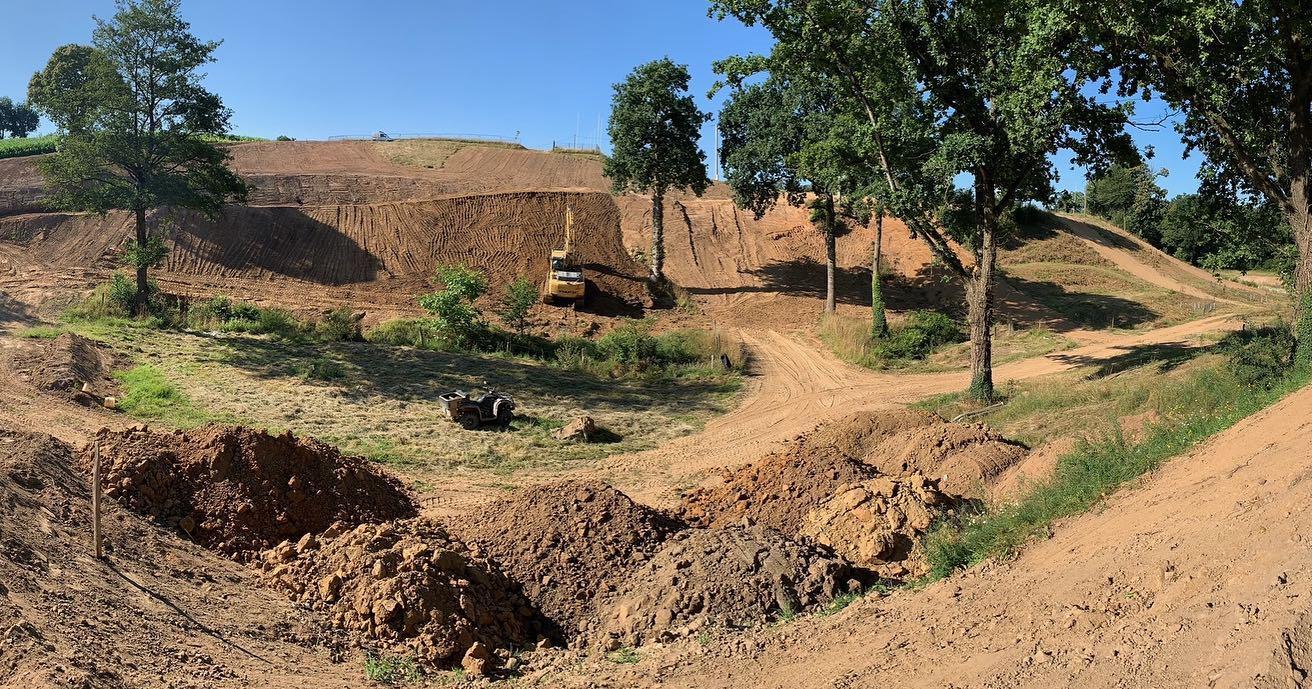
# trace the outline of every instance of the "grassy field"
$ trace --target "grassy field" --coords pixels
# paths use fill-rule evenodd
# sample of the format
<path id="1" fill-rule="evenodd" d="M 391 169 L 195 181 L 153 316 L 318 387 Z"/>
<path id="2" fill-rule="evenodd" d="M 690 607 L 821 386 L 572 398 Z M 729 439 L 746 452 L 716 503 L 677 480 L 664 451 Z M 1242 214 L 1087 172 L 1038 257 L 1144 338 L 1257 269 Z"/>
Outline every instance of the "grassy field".
<path id="1" fill-rule="evenodd" d="M 36 155 L 54 152 L 59 139 L 58 135 L 51 135 L 23 138 L 14 138 L 0 139 L 0 158 L 18 157 Z"/>
<path id="2" fill-rule="evenodd" d="M 735 375 L 677 380 L 612 380 L 526 358 L 448 353 L 356 342 L 298 343 L 246 335 L 186 333 L 111 323 L 72 323 L 55 328 L 45 327 L 28 334 L 47 338 L 64 328 L 104 341 L 131 355 L 136 367 L 118 375 L 124 388 L 123 410 L 141 419 L 169 426 L 188 427 L 211 421 L 245 424 L 317 437 L 350 452 L 393 465 L 412 479 L 428 480 L 450 471 L 474 472 L 493 480 L 523 471 L 548 471 L 582 465 L 612 454 L 645 449 L 699 429 L 710 418 L 731 408 L 741 380 Z M 436 399 L 451 389 L 480 390 L 484 381 L 517 399 L 519 416 L 508 429 L 490 427 L 470 433 L 448 420 Z M 579 414 L 590 414 L 606 432 L 603 443 L 567 443 L 555 440 L 551 433 Z"/>

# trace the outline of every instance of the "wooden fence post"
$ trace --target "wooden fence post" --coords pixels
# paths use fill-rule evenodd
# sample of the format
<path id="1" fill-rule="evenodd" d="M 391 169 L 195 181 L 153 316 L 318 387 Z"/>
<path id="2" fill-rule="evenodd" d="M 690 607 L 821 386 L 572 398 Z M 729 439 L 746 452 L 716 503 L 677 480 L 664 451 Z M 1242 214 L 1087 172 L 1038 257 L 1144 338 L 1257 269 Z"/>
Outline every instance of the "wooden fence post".
<path id="1" fill-rule="evenodd" d="M 101 488 L 100 473 L 101 473 L 99 440 L 96 438 L 93 449 L 92 486 L 92 519 L 94 550 L 96 559 L 102 559 L 102 541 L 100 523 L 100 508 Z"/>

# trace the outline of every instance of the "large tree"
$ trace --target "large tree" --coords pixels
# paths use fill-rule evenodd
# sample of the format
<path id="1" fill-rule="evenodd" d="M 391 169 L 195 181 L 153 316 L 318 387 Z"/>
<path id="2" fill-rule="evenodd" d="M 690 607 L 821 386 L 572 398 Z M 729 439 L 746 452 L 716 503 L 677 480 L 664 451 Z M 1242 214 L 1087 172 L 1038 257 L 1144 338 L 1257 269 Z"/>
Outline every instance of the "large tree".
<path id="1" fill-rule="evenodd" d="M 997 244 L 1009 213 L 1023 201 L 1049 198 L 1054 171 L 1048 156 L 1062 148 L 1074 150 L 1076 161 L 1094 163 L 1109 145 L 1128 155 L 1130 144 L 1123 132 L 1124 112 L 1102 105 L 1084 91 L 1092 75 L 1103 72 L 1097 53 L 1079 46 L 1076 24 L 1055 5 L 1035 0 L 713 0 L 713 12 L 767 27 L 776 39 L 771 61 L 820 74 L 866 115 L 865 150 L 870 166 L 879 171 L 882 182 L 868 195 L 879 199 L 923 240 L 937 258 L 964 282 L 972 344 L 970 395 L 982 401 L 993 397 L 991 336 Z M 951 239 L 969 250 L 970 261 L 962 261 Z M 957 179 L 969 179 L 968 189 L 957 188 Z"/>
<path id="2" fill-rule="evenodd" d="M 1208 187 L 1234 195 L 1261 196 L 1280 209 L 1299 253 L 1294 282 L 1297 300 L 1297 360 L 1312 365 L 1312 95 L 1312 3 L 1294 0 L 1085 0 L 1086 24 L 1119 65 L 1125 93 L 1138 92 L 1160 98 L 1184 114 L 1177 127 L 1188 149 L 1205 154 L 1203 177 Z"/>
<path id="3" fill-rule="evenodd" d="M 664 282 L 664 199 L 667 192 L 687 189 L 700 196 L 710 184 L 705 167 L 705 155 L 698 146 L 701 127 L 710 117 L 699 109 L 688 91 L 690 76 L 686 67 L 664 58 L 638 66 L 623 82 L 615 84 L 608 130 L 612 144 L 612 153 L 604 162 L 604 174 L 611 179 L 615 194 L 631 191 L 651 194 L 653 228 L 651 258 L 652 280 Z"/>
<path id="4" fill-rule="evenodd" d="M 97 18 L 91 46 L 65 46 L 56 50 L 46 67 L 31 79 L 28 99 L 64 131 L 60 150 L 41 163 L 56 206 L 103 213 L 116 208 L 135 213 L 135 237 L 129 241 L 126 254 L 137 273 L 133 314 L 140 315 L 147 308 L 150 290 L 147 270 L 160 264 L 165 254 L 159 212 L 152 223 L 147 213 L 161 209 L 194 209 L 214 218 L 228 201 L 245 199 L 246 186 L 228 166 L 229 154 L 206 138 L 227 134 L 230 114 L 218 96 L 203 88 L 201 67 L 210 62 L 220 42 L 198 40 L 180 16 L 180 0 L 118 0 L 116 13 L 109 21 Z"/>
<path id="5" fill-rule="evenodd" d="M 39 115 L 30 107 L 23 103 L 15 104 L 9 97 L 0 97 L 0 138 L 7 136 L 18 138 L 24 138 L 37 129 L 39 122 Z"/>
<path id="6" fill-rule="evenodd" d="M 863 185 L 856 178 L 845 136 L 851 129 L 843 127 L 842 101 L 826 90 L 805 79 L 791 79 L 777 70 L 762 82 L 747 83 L 731 78 L 732 95 L 723 106 L 719 120 L 722 142 L 720 151 L 727 180 L 740 207 L 751 210 L 758 219 L 782 200 L 793 206 L 809 205 L 812 219 L 826 240 L 826 314 L 835 312 L 836 237 L 845 226 L 842 202 Z M 737 73 L 743 67 L 739 59 L 717 64 L 717 72 Z"/>

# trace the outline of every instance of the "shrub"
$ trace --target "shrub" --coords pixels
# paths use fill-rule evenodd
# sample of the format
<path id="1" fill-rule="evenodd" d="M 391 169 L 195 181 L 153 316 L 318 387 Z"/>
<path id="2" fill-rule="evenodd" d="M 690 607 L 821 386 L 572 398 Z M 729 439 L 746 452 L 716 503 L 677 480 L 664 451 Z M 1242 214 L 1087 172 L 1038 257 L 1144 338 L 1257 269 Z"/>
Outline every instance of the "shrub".
<path id="1" fill-rule="evenodd" d="M 631 321 L 621 325 L 608 333 L 597 342 L 596 349 L 601 357 L 624 365 L 639 366 L 656 362 L 659 348 L 656 338 L 652 337 L 646 325 L 638 321 Z"/>
<path id="2" fill-rule="evenodd" d="M 324 341 L 357 341 L 361 339 L 360 324 L 354 313 L 349 308 L 339 308 L 327 312 L 315 325 L 314 330 L 317 337 Z"/>
<path id="3" fill-rule="evenodd" d="M 445 286 L 440 291 L 421 297 L 418 303 L 433 315 L 433 326 L 437 335 L 453 348 L 468 348 L 484 328 L 481 315 L 473 301 L 487 292 L 487 277 L 480 271 L 460 265 L 438 267 L 436 278 Z"/>
<path id="4" fill-rule="evenodd" d="M 1266 389 L 1274 387 L 1292 367 L 1295 342 L 1292 331 L 1283 324 L 1230 333 L 1221 343 L 1221 349 L 1227 354 L 1230 367 L 1238 381 L 1245 386 Z"/>
<path id="5" fill-rule="evenodd" d="M 587 359 L 597 359 L 596 347 L 594 342 L 582 337 L 571 335 L 563 335 L 555 341 L 555 357 L 558 362 L 572 368 L 579 367 Z"/>
<path id="6" fill-rule="evenodd" d="M 364 333 L 364 338 L 367 342 L 387 344 L 397 346 L 427 347 L 433 339 L 428 321 L 424 319 L 393 319 L 379 324 Z"/>
<path id="7" fill-rule="evenodd" d="M 522 332 L 526 324 L 526 318 L 539 297 L 537 288 L 530 280 L 521 277 L 512 282 L 508 287 L 497 313 L 504 322 L 516 332 Z"/>
<path id="8" fill-rule="evenodd" d="M 881 359 L 925 359 L 937 348 L 943 345 L 961 341 L 963 337 L 961 330 L 955 321 L 943 313 L 932 311 L 914 311 L 909 314 L 907 322 L 899 328 L 888 338 L 875 344 L 873 351 Z"/>

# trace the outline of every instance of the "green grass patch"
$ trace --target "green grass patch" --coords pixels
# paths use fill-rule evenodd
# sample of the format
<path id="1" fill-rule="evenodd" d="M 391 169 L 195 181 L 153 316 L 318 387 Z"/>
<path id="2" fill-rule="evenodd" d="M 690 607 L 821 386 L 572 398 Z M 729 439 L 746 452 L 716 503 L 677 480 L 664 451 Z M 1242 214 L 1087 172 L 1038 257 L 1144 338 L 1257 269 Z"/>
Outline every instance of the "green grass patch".
<path id="1" fill-rule="evenodd" d="M 215 419 L 197 406 L 155 366 L 146 364 L 113 374 L 123 386 L 124 394 L 118 405 L 124 412 L 141 419 L 157 420 L 176 427 L 189 428 L 204 424 Z"/>
<path id="2" fill-rule="evenodd" d="M 618 664 L 634 664 L 640 661 L 640 657 L 638 652 L 635 648 L 629 647 L 624 647 L 608 653 L 606 657 L 608 661 Z"/>
<path id="3" fill-rule="evenodd" d="M 1147 425 L 1139 439 L 1129 440 L 1115 423 L 1083 439 L 1074 450 L 1059 458 L 1052 476 L 1030 485 L 1017 501 L 992 505 L 981 513 L 938 526 L 926 539 L 927 554 L 934 575 L 939 578 L 992 557 L 1008 556 L 1047 531 L 1055 520 L 1084 512 L 1123 485 L 1158 467 L 1161 463 L 1184 452 L 1309 382 L 1309 371 L 1299 371 L 1255 383 L 1247 376 L 1236 375 L 1237 363 L 1246 355 L 1234 353 L 1242 345 L 1228 344 L 1232 361 L 1192 367 L 1185 375 L 1161 378 L 1146 386 L 1130 385 L 1130 396 L 1143 396 L 1137 408 L 1155 411 L 1158 420 Z M 1017 397 L 1009 414 L 1018 415 L 1047 411 L 1073 400 L 1071 393 L 1054 390 L 1047 394 Z"/>
<path id="4" fill-rule="evenodd" d="M 0 139 L 0 159 L 15 157 L 20 157 L 52 153 L 56 150 L 60 137 L 54 134 L 25 138 L 18 138 Z"/>
<path id="5" fill-rule="evenodd" d="M 25 328 L 15 333 L 20 337 L 35 339 L 53 339 L 67 331 L 66 327 L 39 325 Z"/>
<path id="6" fill-rule="evenodd" d="M 366 652 L 364 663 L 364 671 L 366 679 L 378 683 L 391 685 L 419 683 L 424 677 L 414 659 L 408 656 L 387 656 Z"/>

